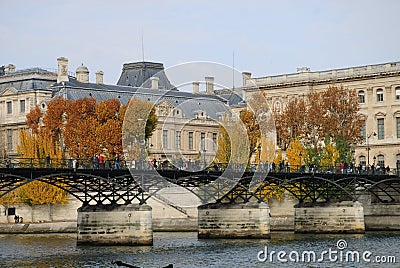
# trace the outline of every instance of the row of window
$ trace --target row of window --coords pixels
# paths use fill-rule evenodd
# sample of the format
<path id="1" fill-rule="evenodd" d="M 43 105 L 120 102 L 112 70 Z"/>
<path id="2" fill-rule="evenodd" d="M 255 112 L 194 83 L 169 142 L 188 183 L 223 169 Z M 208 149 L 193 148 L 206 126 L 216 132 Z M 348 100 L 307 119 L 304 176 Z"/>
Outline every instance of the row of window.
<path id="1" fill-rule="evenodd" d="M 376 166 L 378 165 L 383 168 L 384 166 L 385 168 L 385 159 L 384 155 L 381 155 L 381 154 L 375 157 L 374 156 L 373 162 L 370 162 L 370 164 L 374 164 Z M 368 163 L 367 160 L 366 156 L 361 155 L 360 157 L 359 155 L 359 164 L 362 166 L 367 166 Z M 400 154 L 397 154 L 396 157 L 396 163 L 400 163 Z"/>
<path id="2" fill-rule="evenodd" d="M 169 148 L 168 139 L 168 135 L 169 131 L 167 130 L 163 130 L 162 137 L 162 146 L 165 150 Z M 199 149 L 203 151 L 207 149 L 206 146 L 206 134 L 205 132 L 201 132 L 200 137 L 200 147 Z M 175 149 L 181 149 L 181 131 L 175 131 Z M 188 132 L 188 147 L 189 151 L 194 149 L 193 143 L 194 139 L 194 132 Z M 215 152 L 217 145 L 217 133 L 212 133 L 212 148 Z"/>
<path id="3" fill-rule="evenodd" d="M 378 165 L 383 168 L 384 166 L 385 168 L 385 162 L 384 155 L 379 155 L 373 160 L 377 162 L 369 163 L 371 164 Z M 367 160 L 365 156 L 360 156 L 359 158 L 359 162 L 361 166 L 367 166 Z M 398 161 L 400 158 L 400 154 L 398 154 L 397 157 Z"/>
<path id="4" fill-rule="evenodd" d="M 376 98 L 377 102 L 383 102 L 384 100 L 384 93 L 382 88 L 378 88 L 376 91 Z M 359 92 L 358 90 L 358 102 L 361 103 L 365 103 L 365 92 L 364 90 L 360 90 Z M 395 98 L 396 100 L 400 100 L 400 86 L 399 86 L 395 88 Z"/>
<path id="5" fill-rule="evenodd" d="M 378 140 L 383 140 L 385 137 L 385 128 L 384 126 L 385 122 L 384 118 L 378 118 L 377 121 L 377 136 Z M 400 117 L 396 117 L 396 137 L 399 138 L 400 138 Z M 366 126 L 365 123 L 361 129 L 361 133 L 360 134 L 361 136 L 365 141 L 366 137 Z"/>
<path id="6" fill-rule="evenodd" d="M 11 115 L 13 112 L 13 102 L 11 101 L 10 101 L 6 102 L 6 104 L 7 114 Z M 25 100 L 21 100 L 19 101 L 20 105 L 20 113 L 25 113 L 26 109 L 26 102 Z"/>

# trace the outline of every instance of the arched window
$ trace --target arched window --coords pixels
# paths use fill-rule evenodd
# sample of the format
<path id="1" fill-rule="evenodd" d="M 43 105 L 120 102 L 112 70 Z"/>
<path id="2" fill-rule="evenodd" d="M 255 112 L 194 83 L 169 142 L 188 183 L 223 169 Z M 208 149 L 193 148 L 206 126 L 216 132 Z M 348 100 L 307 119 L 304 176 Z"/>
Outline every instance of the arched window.
<path id="1" fill-rule="evenodd" d="M 366 166 L 366 157 L 364 156 L 359 156 L 359 162 L 360 166 Z"/>
<path id="2" fill-rule="evenodd" d="M 365 92 L 362 90 L 361 89 L 358 93 L 358 102 L 361 103 L 365 103 Z"/>
<path id="3" fill-rule="evenodd" d="M 377 160 L 378 161 L 377 164 L 378 165 L 382 168 L 386 167 L 385 166 L 384 156 L 382 155 L 378 155 Z"/>
<path id="4" fill-rule="evenodd" d="M 379 90 L 378 88 L 376 92 L 377 96 L 377 102 L 383 102 L 384 98 L 383 93 L 383 89 L 379 88 Z"/>

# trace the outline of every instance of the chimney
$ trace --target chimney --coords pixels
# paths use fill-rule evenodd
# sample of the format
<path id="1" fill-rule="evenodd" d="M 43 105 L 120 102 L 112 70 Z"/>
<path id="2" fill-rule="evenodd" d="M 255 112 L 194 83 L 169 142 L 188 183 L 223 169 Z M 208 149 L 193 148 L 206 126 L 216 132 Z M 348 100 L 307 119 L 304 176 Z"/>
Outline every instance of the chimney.
<path id="1" fill-rule="evenodd" d="M 153 76 L 150 78 L 151 82 L 151 89 L 158 89 L 159 78 L 154 76 Z"/>
<path id="2" fill-rule="evenodd" d="M 82 65 L 77 68 L 76 71 L 77 81 L 83 83 L 89 83 L 89 71 L 87 67 L 82 64 Z"/>
<path id="3" fill-rule="evenodd" d="M 69 81 L 68 74 L 68 59 L 64 57 L 61 57 L 57 59 L 58 65 L 58 72 L 57 83 L 63 82 L 67 82 Z"/>
<path id="4" fill-rule="evenodd" d="M 253 75 L 249 72 L 242 72 L 243 84 L 243 86 L 246 86 L 248 81 L 251 79 L 251 75 Z"/>
<path id="5" fill-rule="evenodd" d="M 214 77 L 205 77 L 206 85 L 206 94 L 214 94 Z"/>
<path id="6" fill-rule="evenodd" d="M 7 64 L 9 65 L 5 66 L 5 74 L 9 74 L 15 72 L 16 68 L 15 65 L 11 64 Z"/>
<path id="7" fill-rule="evenodd" d="M 198 94 L 199 92 L 199 84 L 201 83 L 197 82 L 194 82 L 192 83 L 193 87 L 193 94 Z"/>
<path id="8" fill-rule="evenodd" d="M 103 81 L 104 72 L 102 71 L 97 71 L 96 74 L 96 82 L 97 84 L 101 84 L 105 83 Z"/>

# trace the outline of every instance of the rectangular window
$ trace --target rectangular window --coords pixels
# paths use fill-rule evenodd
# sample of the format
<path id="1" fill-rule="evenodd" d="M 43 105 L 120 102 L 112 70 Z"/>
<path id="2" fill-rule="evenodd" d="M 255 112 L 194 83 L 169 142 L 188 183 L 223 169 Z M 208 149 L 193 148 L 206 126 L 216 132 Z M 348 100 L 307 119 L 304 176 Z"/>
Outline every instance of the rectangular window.
<path id="1" fill-rule="evenodd" d="M 400 138 L 400 117 L 396 117 L 396 124 L 397 134 L 397 138 Z"/>
<path id="2" fill-rule="evenodd" d="M 381 119 L 377 119 L 378 133 L 378 140 L 380 140 L 384 139 L 385 134 L 384 133 L 384 120 L 382 117 Z"/>
<path id="3" fill-rule="evenodd" d="M 12 151 L 13 149 L 13 135 L 12 137 L 13 131 L 10 129 L 8 129 L 7 132 L 7 147 L 8 151 Z"/>
<path id="4" fill-rule="evenodd" d="M 12 102 L 10 101 L 8 102 L 7 103 L 7 114 L 12 114 Z"/>
<path id="5" fill-rule="evenodd" d="M 396 87 L 395 90 L 396 100 L 400 100 L 400 87 Z"/>
<path id="6" fill-rule="evenodd" d="M 212 138 L 213 142 L 213 150 L 215 151 L 217 148 L 217 133 L 213 133 L 212 136 L 213 134 Z"/>
<path id="7" fill-rule="evenodd" d="M 176 149 L 181 149 L 181 131 L 176 131 Z"/>
<path id="8" fill-rule="evenodd" d="M 366 124 L 365 122 L 361 128 L 360 132 L 360 136 L 365 142 L 366 138 Z"/>
<path id="9" fill-rule="evenodd" d="M 206 148 L 205 143 L 205 133 L 202 132 L 201 135 L 201 148 L 200 148 L 203 152 Z"/>
<path id="10" fill-rule="evenodd" d="M 20 100 L 20 111 L 21 113 L 25 113 L 25 100 Z"/>
<path id="11" fill-rule="evenodd" d="M 188 142 L 189 142 L 188 144 L 189 150 L 193 150 L 193 132 L 189 132 L 188 135 Z"/>
<path id="12" fill-rule="evenodd" d="M 163 149 L 167 149 L 168 147 L 168 130 L 163 130 Z"/>

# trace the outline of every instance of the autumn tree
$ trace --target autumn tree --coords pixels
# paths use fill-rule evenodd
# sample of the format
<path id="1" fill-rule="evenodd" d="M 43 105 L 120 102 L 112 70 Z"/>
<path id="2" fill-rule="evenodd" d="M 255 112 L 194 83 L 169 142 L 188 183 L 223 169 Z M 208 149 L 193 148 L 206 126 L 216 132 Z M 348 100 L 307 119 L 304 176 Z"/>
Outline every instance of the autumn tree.
<path id="1" fill-rule="evenodd" d="M 297 170 L 303 165 L 304 159 L 306 156 L 306 152 L 303 147 L 301 143 L 298 139 L 293 139 L 290 143 L 288 148 L 286 152 L 287 156 L 287 159 L 290 164 L 292 169 L 294 169 L 293 168 Z"/>
<path id="2" fill-rule="evenodd" d="M 43 114 L 40 109 L 39 106 L 37 106 L 29 112 L 26 116 L 26 122 L 27 126 L 31 129 L 34 134 L 37 134 L 39 131 L 39 126 L 41 117 L 42 119 Z"/>
<path id="3" fill-rule="evenodd" d="M 282 113 L 275 114 L 277 125 L 277 129 L 280 147 L 284 149 L 288 146 L 291 139 L 299 139 L 307 148 L 307 155 L 306 162 L 320 165 L 321 155 L 324 146 L 324 141 L 327 137 L 331 141 L 333 146 L 338 150 L 341 161 L 348 162 L 351 160 L 351 146 L 357 143 L 360 139 L 360 131 L 364 121 L 358 113 L 359 109 L 357 95 L 355 90 L 342 87 L 343 86 L 331 86 L 325 91 L 317 92 L 313 92 L 302 98 L 296 98 L 289 101 Z"/>
<path id="4" fill-rule="evenodd" d="M 128 152 L 130 160 L 137 159 L 144 159 L 145 155 L 141 153 L 141 148 L 145 147 L 145 142 L 151 137 L 157 125 L 158 119 L 156 113 L 155 107 L 153 103 L 145 100 L 141 100 L 137 98 L 132 98 L 126 105 L 123 109 L 121 113 L 123 117 L 122 135 L 123 139 L 122 142 L 124 147 Z"/>
<path id="5" fill-rule="evenodd" d="M 216 153 L 216 158 L 217 162 L 224 164 L 231 163 L 236 165 L 239 164 L 244 167 L 248 164 L 248 157 L 250 152 L 249 143 L 248 139 L 246 138 L 247 134 L 247 129 L 243 123 L 237 118 L 229 116 L 224 116 L 220 123 L 219 128 L 219 132 L 217 140 L 218 145 Z"/>

